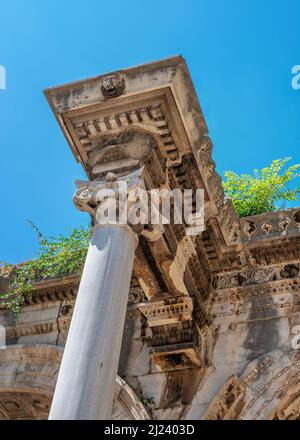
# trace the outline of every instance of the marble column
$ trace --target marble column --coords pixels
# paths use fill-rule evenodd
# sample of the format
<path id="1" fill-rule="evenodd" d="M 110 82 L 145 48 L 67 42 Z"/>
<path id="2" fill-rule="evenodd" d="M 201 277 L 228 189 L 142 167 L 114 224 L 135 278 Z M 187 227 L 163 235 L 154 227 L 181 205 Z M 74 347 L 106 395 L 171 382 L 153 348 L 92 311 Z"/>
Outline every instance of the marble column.
<path id="1" fill-rule="evenodd" d="M 138 241 L 137 235 L 131 226 L 125 224 L 101 225 L 96 224 L 92 236 L 83 272 L 60 370 L 49 417 L 50 420 L 60 419 L 75 420 L 110 419 L 113 401 L 115 384 L 119 360 L 135 251 Z M 78 208 L 90 212 L 97 224 L 97 193 L 104 185 L 100 182 L 91 182 L 80 188 L 74 199 Z M 110 187 L 114 186 L 112 181 Z"/>

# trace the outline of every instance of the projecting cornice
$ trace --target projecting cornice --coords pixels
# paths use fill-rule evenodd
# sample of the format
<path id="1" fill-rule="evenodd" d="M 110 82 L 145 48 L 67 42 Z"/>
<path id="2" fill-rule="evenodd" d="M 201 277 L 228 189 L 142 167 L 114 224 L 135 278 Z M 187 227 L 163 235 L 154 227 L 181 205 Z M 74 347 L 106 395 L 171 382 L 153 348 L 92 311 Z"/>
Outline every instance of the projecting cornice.
<path id="1" fill-rule="evenodd" d="M 207 218 L 215 215 L 225 244 L 230 246 L 239 242 L 239 229 L 237 217 L 228 203 L 224 203 L 224 194 L 220 178 L 215 169 L 215 164 L 212 158 L 212 146 L 205 121 L 186 63 L 180 55 L 172 58 L 110 73 L 45 90 L 45 95 L 70 146 L 77 161 L 81 163 L 85 171 L 91 180 L 102 178 L 109 172 L 115 172 L 123 175 L 145 165 L 147 175 L 146 184 L 150 187 L 159 188 L 163 186 L 190 188 L 196 187 L 205 189 L 206 213 Z"/>
<path id="2" fill-rule="evenodd" d="M 197 113 L 198 120 L 197 125 L 198 137 L 207 135 L 207 128 L 184 60 L 180 57 L 174 57 L 166 60 L 98 76 L 93 78 L 45 90 L 45 94 L 52 109 L 71 147 L 76 159 L 81 162 L 88 175 L 93 178 L 89 157 L 89 153 L 97 147 L 97 142 L 104 136 L 116 136 L 131 129 L 145 131 L 153 134 L 164 152 L 164 157 L 174 160 L 179 159 L 180 153 L 190 151 L 187 123 L 192 119 L 193 113 Z"/>

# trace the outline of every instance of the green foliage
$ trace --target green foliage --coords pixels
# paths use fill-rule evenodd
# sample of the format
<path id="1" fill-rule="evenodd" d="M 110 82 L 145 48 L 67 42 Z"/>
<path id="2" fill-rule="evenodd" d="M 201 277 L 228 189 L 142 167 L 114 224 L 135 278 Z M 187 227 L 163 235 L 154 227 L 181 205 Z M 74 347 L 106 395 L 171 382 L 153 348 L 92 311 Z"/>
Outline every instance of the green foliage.
<path id="1" fill-rule="evenodd" d="M 12 311 L 16 318 L 18 317 L 21 305 L 30 300 L 33 287 L 36 283 L 45 279 L 61 277 L 78 273 L 82 270 L 86 255 L 89 242 L 90 234 L 89 230 L 82 227 L 73 230 L 68 237 L 61 235 L 54 237 L 44 237 L 37 227 L 31 222 L 29 222 L 37 234 L 39 247 L 36 258 L 32 260 L 15 267 L 11 266 L 12 270 L 12 278 L 7 293 L 0 293 L 0 301 L 5 304 L 8 309 Z M 9 269 L 10 265 L 5 265 L 4 269 Z"/>
<path id="2" fill-rule="evenodd" d="M 142 395 L 137 399 L 146 407 L 153 407 L 155 406 L 155 402 L 153 397 L 146 397 Z"/>
<path id="3" fill-rule="evenodd" d="M 271 165 L 260 170 L 254 170 L 253 175 L 247 174 L 243 174 L 239 175 L 231 171 L 223 173 L 226 179 L 223 183 L 225 194 L 228 198 L 232 200 L 234 206 L 239 216 L 243 217 L 275 211 L 279 209 L 276 202 L 291 201 L 297 201 L 300 193 L 300 188 L 291 189 L 287 187 L 288 183 L 300 176 L 298 171 L 300 164 L 296 164 L 283 171 L 284 166 L 292 158 L 283 158 L 285 159 L 274 160 Z"/>

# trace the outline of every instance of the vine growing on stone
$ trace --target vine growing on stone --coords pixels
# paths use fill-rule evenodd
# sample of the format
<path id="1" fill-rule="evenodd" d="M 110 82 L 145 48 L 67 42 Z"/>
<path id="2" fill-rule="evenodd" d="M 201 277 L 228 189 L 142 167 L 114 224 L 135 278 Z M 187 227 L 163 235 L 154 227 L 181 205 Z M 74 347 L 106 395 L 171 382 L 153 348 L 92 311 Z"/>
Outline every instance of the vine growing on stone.
<path id="1" fill-rule="evenodd" d="M 16 319 L 18 318 L 21 306 L 25 303 L 30 301 L 32 294 L 32 290 L 37 283 L 47 279 L 56 278 L 62 278 L 72 274 L 78 274 L 82 271 L 88 247 L 90 236 L 90 232 L 87 228 L 81 227 L 73 229 L 69 235 L 65 236 L 61 234 L 55 237 L 45 237 L 33 223 L 28 221 L 36 232 L 38 240 L 38 248 L 35 258 L 31 260 L 16 266 L 2 263 L 2 272 L 10 273 L 8 289 L 4 292 L 0 292 L 0 300 L 8 309 L 12 311 Z"/>

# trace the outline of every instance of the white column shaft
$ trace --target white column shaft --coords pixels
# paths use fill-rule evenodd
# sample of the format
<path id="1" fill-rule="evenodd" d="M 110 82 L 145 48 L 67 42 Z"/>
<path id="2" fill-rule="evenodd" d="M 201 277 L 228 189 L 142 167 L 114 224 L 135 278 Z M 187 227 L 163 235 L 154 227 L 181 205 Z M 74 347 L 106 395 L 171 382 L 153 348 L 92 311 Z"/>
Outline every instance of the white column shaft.
<path id="1" fill-rule="evenodd" d="M 133 232 L 120 226 L 104 226 L 95 230 L 92 237 L 83 272 L 68 336 L 54 396 L 50 413 L 49 419 L 81 420 L 102 419 L 109 419 L 111 415 L 115 384 L 118 366 L 125 320 L 130 283 L 136 245 L 136 240 Z"/>

